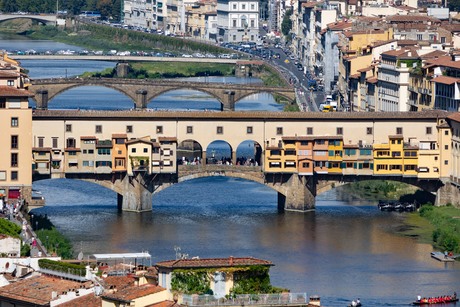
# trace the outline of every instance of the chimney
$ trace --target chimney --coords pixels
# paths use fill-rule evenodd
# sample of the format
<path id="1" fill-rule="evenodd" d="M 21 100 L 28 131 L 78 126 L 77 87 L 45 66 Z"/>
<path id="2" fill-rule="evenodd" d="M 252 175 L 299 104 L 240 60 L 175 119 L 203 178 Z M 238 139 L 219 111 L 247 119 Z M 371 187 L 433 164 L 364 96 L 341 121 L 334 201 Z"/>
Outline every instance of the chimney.
<path id="1" fill-rule="evenodd" d="M 229 263 L 232 267 L 233 265 L 233 256 L 230 256 L 229 261 Z"/>

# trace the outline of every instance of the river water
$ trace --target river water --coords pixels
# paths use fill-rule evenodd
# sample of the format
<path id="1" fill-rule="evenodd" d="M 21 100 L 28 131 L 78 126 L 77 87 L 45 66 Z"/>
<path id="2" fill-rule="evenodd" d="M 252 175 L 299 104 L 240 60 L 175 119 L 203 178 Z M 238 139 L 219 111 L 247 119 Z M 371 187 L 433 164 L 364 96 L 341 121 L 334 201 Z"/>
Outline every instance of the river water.
<path id="1" fill-rule="evenodd" d="M 417 243 L 413 238 L 395 236 L 391 232 L 400 227 L 404 214 L 379 212 L 374 201 L 350 201 L 345 189 L 337 188 L 318 196 L 316 211 L 304 214 L 278 213 L 276 192 L 258 183 L 226 177 L 210 177 L 179 183 L 153 196 L 153 212 L 138 214 L 117 211 L 115 193 L 97 185 L 74 180 L 47 180 L 35 182 L 34 189 L 41 191 L 47 202 L 46 208 L 34 210 L 35 214 L 47 214 L 56 227 L 72 240 L 76 252 L 82 251 L 86 257 L 93 253 L 130 252 L 150 251 L 154 262 L 174 259 L 176 246 L 190 256 L 208 257 L 251 256 L 272 261 L 275 265 L 271 270 L 272 284 L 298 292 L 321 295 L 323 306 L 346 306 L 353 299 L 360 297 L 364 306 L 400 306 L 409 304 L 417 295 L 432 296 L 451 293 L 460 288 L 460 266 L 456 263 L 445 264 L 430 258 L 431 245 Z M 101 88 L 94 88 L 95 92 L 89 95 L 87 89 L 83 90 L 84 95 L 69 91 L 58 96 L 49 108 L 107 108 L 126 109 L 132 107 L 132 103 L 117 92 L 110 92 L 110 96 Z M 22 65 L 29 70 L 32 77 L 62 77 L 62 73 L 72 75 L 96 68 L 114 67 L 112 63 L 90 62 L 66 63 L 23 61 Z M 151 108 L 218 109 L 218 104 L 206 105 L 210 101 L 200 93 L 178 91 L 169 93 L 173 96 L 158 97 L 166 107 L 152 104 Z M 276 110 L 274 102 L 260 97 L 246 103 L 245 110 L 259 109 Z M 19 41 L 9 38 L 2 42 L 3 49 L 9 43 L 12 49 L 37 49 L 35 41 Z M 45 42 L 45 50 L 51 49 L 55 43 Z M 70 49 L 75 47 L 59 45 L 58 49 Z M 232 80 L 232 82 L 248 82 L 248 80 Z"/>

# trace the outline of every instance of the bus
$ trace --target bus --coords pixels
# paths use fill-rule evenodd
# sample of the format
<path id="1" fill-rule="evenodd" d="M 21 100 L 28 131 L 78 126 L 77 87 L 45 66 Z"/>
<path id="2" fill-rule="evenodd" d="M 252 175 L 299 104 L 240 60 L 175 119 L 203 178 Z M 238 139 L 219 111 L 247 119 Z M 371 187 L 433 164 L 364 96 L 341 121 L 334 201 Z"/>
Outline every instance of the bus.
<path id="1" fill-rule="evenodd" d="M 97 19 L 101 18 L 101 13 L 97 11 L 82 11 L 79 17 L 88 18 L 92 18 Z"/>

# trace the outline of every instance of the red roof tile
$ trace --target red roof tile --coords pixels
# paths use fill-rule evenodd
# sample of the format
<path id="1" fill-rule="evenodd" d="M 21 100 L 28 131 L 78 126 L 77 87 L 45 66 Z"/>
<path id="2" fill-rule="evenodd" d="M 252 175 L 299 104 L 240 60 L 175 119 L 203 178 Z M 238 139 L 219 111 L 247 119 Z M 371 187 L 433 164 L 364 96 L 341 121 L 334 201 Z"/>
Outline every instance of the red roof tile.
<path id="1" fill-rule="evenodd" d="M 448 115 L 448 119 L 455 121 L 460 123 L 460 112 L 455 112 L 457 113 L 451 114 L 449 117 Z"/>
<path id="2" fill-rule="evenodd" d="M 6 70 L 4 69 L 0 69 L 0 78 L 17 78 L 21 75 L 15 70 L 10 70 L 12 69 Z"/>
<path id="3" fill-rule="evenodd" d="M 177 302 L 171 301 L 162 301 L 164 302 L 155 303 L 150 305 L 144 306 L 147 307 L 181 307 L 181 305 L 176 303 Z"/>
<path id="4" fill-rule="evenodd" d="M 135 299 L 147 296 L 156 293 L 161 292 L 167 290 L 162 287 L 149 284 L 143 284 L 145 285 L 128 287 L 110 294 L 105 294 L 101 297 L 108 300 L 115 301 L 129 302 Z"/>
<path id="5" fill-rule="evenodd" d="M 96 296 L 96 295 L 92 293 L 79 297 L 78 297 L 68 302 L 59 305 L 59 307 L 97 307 L 102 306 L 102 300 L 100 296 Z"/>
<path id="6" fill-rule="evenodd" d="M 54 291 L 60 294 L 71 289 L 78 289 L 85 284 L 84 283 L 61 279 L 42 275 L 44 276 L 37 276 L 25 279 L 0 288 L 0 301 L 7 301 L 9 300 L 23 302 L 37 306 L 49 306 Z"/>
<path id="7" fill-rule="evenodd" d="M 158 267 L 173 268 L 216 268 L 225 267 L 240 266 L 259 265 L 263 265 L 272 266 L 273 264 L 272 262 L 265 260 L 258 259 L 251 257 L 245 257 L 241 258 L 235 257 L 230 257 L 228 258 L 220 258 L 188 259 L 184 259 L 164 261 L 160 262 L 155 265 Z"/>
<path id="8" fill-rule="evenodd" d="M 30 92 L 26 90 L 22 89 L 18 89 L 14 87 L 10 86 L 0 86 L 0 97 L 33 97 L 34 95 Z"/>
<path id="9" fill-rule="evenodd" d="M 445 84 L 449 85 L 454 84 L 458 82 L 460 82 L 460 78 L 457 78 L 445 76 L 439 76 L 431 80 L 433 81 L 433 82 Z"/>
<path id="10" fill-rule="evenodd" d="M 117 139 L 121 139 L 119 138 L 123 139 L 127 139 L 127 134 L 112 134 L 112 138 Z"/>

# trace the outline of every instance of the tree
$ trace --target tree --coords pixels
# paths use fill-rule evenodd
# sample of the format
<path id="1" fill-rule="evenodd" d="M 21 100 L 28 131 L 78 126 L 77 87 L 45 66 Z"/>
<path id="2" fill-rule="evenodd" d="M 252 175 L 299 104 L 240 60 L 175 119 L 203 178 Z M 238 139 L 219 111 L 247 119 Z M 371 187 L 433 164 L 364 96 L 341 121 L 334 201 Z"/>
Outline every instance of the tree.
<path id="1" fill-rule="evenodd" d="M 292 21 L 290 18 L 292 14 L 292 9 L 291 9 L 287 11 L 286 11 L 282 21 L 281 28 L 283 35 L 288 36 L 292 27 Z"/>

